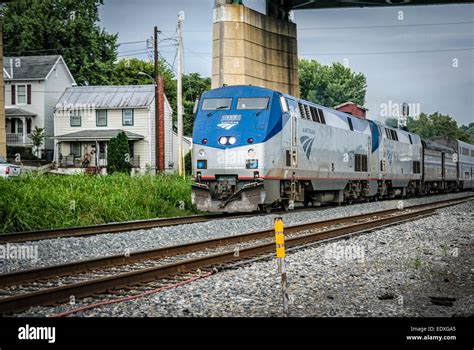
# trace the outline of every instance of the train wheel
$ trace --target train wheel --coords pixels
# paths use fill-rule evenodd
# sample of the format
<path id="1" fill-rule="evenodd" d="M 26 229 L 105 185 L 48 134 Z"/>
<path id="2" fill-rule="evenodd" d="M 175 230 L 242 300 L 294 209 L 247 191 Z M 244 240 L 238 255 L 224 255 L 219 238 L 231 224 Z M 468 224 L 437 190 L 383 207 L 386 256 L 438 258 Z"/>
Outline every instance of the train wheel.
<path id="1" fill-rule="evenodd" d="M 258 208 L 259 208 L 259 212 L 269 214 L 272 212 L 272 205 L 268 205 L 260 204 Z"/>

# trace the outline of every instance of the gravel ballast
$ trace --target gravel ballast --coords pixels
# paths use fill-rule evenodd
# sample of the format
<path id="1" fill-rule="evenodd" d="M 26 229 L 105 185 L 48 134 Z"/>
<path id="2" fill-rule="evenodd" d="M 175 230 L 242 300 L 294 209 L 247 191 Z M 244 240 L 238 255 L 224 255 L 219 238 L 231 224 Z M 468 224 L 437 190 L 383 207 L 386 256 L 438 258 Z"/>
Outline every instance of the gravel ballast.
<path id="1" fill-rule="evenodd" d="M 273 221 L 276 216 L 281 216 L 287 226 L 308 222 L 325 220 L 333 218 L 361 214 L 379 210 L 398 208 L 400 200 L 388 200 L 378 202 L 349 205 L 321 210 L 292 212 L 281 215 L 271 215 L 219 220 L 192 224 L 119 233 L 104 234 L 92 236 L 63 238 L 14 244 L 8 244 L 10 250 L 25 248 L 34 253 L 28 259 L 0 259 L 0 274 L 17 270 L 45 266 L 54 265 L 116 254 L 126 254 L 130 252 L 174 245 L 224 236 L 234 235 L 273 228 Z M 403 206 L 407 206 L 432 202 L 442 199 L 460 198 L 470 193 L 459 193 L 439 196 L 434 196 L 403 200 Z"/>
<path id="2" fill-rule="evenodd" d="M 438 210 L 433 216 L 355 236 L 349 239 L 339 240 L 289 252 L 286 258 L 290 300 L 290 315 L 299 317 L 400 316 L 433 316 L 442 317 L 474 315 L 473 253 L 473 236 L 474 202 L 470 202 Z M 81 317 L 129 316 L 134 317 L 152 316 L 183 317 L 220 316 L 265 317 L 282 315 L 280 279 L 274 259 L 252 263 L 219 273 L 176 288 L 138 299 L 100 307 L 76 314 Z M 370 210 L 376 205 L 379 210 L 396 205 L 398 201 L 344 207 L 314 212 L 312 219 L 325 219 L 338 210 L 340 215 L 349 215 Z M 72 308 L 68 305 L 51 308 L 34 307 L 20 316 L 46 316 Z M 285 223 L 289 224 L 311 213 L 292 213 L 284 216 Z M 272 218 L 262 217 L 257 219 L 271 222 Z M 221 221 L 219 225 L 224 230 L 229 227 Z M 246 226 L 249 231 L 256 228 Z"/>

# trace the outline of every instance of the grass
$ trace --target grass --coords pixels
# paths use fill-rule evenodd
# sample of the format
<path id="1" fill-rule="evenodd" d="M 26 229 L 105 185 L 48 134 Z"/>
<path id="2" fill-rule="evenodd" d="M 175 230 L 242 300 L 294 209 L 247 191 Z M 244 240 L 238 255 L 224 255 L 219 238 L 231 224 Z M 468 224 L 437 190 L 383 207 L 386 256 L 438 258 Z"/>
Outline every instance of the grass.
<path id="1" fill-rule="evenodd" d="M 31 173 L 7 180 L 0 178 L 0 233 L 92 225 L 113 222 L 188 215 L 197 212 L 191 203 L 191 187 L 189 181 L 173 175 L 147 176 L 132 177 L 121 174 L 105 176 L 76 175 L 72 176 L 52 176 L 35 174 Z M 184 204 L 184 210 L 179 208 Z"/>

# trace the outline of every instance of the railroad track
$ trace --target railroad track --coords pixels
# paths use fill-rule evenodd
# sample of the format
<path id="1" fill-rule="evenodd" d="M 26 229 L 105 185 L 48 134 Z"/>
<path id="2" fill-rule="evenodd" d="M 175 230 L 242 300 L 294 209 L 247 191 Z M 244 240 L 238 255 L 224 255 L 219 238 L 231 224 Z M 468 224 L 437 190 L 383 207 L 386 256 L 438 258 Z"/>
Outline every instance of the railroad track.
<path id="1" fill-rule="evenodd" d="M 55 304 L 70 300 L 70 297 L 80 298 L 164 278 L 170 279 L 198 270 L 211 272 L 221 269 L 229 264 L 250 259 L 260 259 L 264 255 L 274 252 L 275 246 L 273 229 L 213 239 L 174 246 L 100 258 L 59 265 L 14 272 L 0 275 L 0 286 L 4 295 L 0 300 L 0 310 L 2 314 L 20 311 L 32 306 Z M 466 202 L 472 199 L 468 197 L 408 207 L 402 210 L 393 209 L 353 216 L 291 226 L 285 228 L 286 248 L 297 247 L 352 235 L 411 220 L 432 215 L 437 209 Z"/>
<path id="2" fill-rule="evenodd" d="M 176 226 L 180 225 L 197 223 L 215 220 L 233 218 L 242 218 L 256 216 L 284 213 L 280 211 L 269 213 L 226 213 L 228 214 L 219 213 L 199 215 L 195 215 L 183 217 L 163 218 L 111 223 L 89 226 L 76 227 L 30 231 L 0 234 L 0 244 L 13 243 L 17 243 L 29 241 L 35 241 L 58 238 L 87 236 L 111 233 L 116 233 L 161 227 Z M 291 211 L 302 211 L 328 209 L 336 205 L 328 205 L 323 207 L 297 208 Z"/>

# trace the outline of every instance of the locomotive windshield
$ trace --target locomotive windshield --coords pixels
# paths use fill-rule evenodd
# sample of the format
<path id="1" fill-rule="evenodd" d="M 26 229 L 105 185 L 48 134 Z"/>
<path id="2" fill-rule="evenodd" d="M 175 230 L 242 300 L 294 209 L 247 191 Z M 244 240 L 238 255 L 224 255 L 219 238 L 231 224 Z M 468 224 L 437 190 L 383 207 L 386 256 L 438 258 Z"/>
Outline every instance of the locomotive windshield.
<path id="1" fill-rule="evenodd" d="M 232 100 L 232 98 L 210 98 L 208 99 L 204 99 L 202 106 L 202 110 L 206 111 L 209 110 L 229 110 L 231 106 Z"/>
<path id="2" fill-rule="evenodd" d="M 269 98 L 267 97 L 263 97 L 265 98 L 239 98 L 237 104 L 237 109 L 240 110 L 260 110 L 267 109 L 268 107 Z"/>

